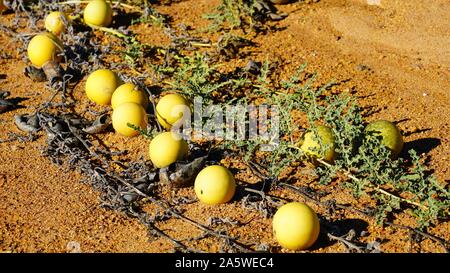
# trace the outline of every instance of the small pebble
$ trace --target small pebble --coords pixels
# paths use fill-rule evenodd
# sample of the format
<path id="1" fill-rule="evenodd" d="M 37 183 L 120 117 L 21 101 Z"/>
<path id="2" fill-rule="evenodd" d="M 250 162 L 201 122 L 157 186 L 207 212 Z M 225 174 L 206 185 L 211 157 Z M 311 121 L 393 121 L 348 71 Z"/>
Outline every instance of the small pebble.
<path id="1" fill-rule="evenodd" d="M 22 147 L 14 145 L 11 146 L 11 151 L 16 151 L 20 149 L 24 149 Z"/>

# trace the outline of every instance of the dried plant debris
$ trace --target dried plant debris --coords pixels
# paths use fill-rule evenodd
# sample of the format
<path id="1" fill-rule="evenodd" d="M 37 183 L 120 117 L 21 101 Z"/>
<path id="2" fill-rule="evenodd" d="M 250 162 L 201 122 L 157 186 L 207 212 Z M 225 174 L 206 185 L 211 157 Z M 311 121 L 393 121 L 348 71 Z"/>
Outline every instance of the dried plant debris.
<path id="1" fill-rule="evenodd" d="M 35 115 L 15 115 L 14 118 L 15 123 L 17 127 L 18 128 L 22 131 L 29 133 L 33 133 L 38 131 L 42 128 L 41 127 L 39 120 L 39 115 L 37 114 L 33 114 Z"/>
<path id="2" fill-rule="evenodd" d="M 202 156 L 200 157 L 191 159 L 191 160 L 185 163 L 183 162 L 177 162 L 173 164 L 168 167 L 160 169 L 159 178 L 161 182 L 172 186 L 176 188 L 193 186 L 195 178 L 205 165 L 207 156 Z"/>
<path id="3" fill-rule="evenodd" d="M 200 47 L 206 47 L 211 46 L 210 40 L 205 38 L 195 37 L 189 34 L 190 28 L 184 24 L 180 24 L 178 27 L 179 31 L 172 28 L 165 28 L 164 33 L 170 38 L 171 42 L 170 47 L 179 50 L 195 50 Z M 181 34 L 177 34 L 178 31 Z"/>
<path id="4" fill-rule="evenodd" d="M 82 129 L 85 132 L 89 134 L 96 134 L 104 132 L 111 124 L 111 118 L 109 114 L 102 114 L 95 119 L 93 123 Z"/>
<path id="5" fill-rule="evenodd" d="M 227 225 L 236 226 L 240 224 L 238 221 L 232 220 L 228 218 L 223 218 L 213 217 L 209 217 L 207 221 L 207 226 L 210 226 L 225 225 L 223 224 Z"/>
<path id="6" fill-rule="evenodd" d="M 140 17 L 136 19 L 132 19 L 131 23 L 132 25 L 137 23 L 146 24 L 151 24 L 162 27 L 167 27 L 170 25 L 171 19 L 169 16 L 160 13 L 149 5 L 144 4 L 143 11 L 142 9 Z"/>
<path id="7" fill-rule="evenodd" d="M 270 205 L 267 199 L 258 196 L 252 195 L 246 195 L 246 196 L 242 198 L 241 203 L 242 208 L 261 212 L 264 217 L 268 218 L 274 215 L 275 211 L 274 207 Z"/>
<path id="8" fill-rule="evenodd" d="M 242 49 L 246 47 L 252 46 L 256 45 L 253 42 L 247 39 L 234 35 L 227 33 L 225 34 L 220 36 L 217 42 L 216 52 L 217 56 L 218 56 L 225 59 L 226 60 L 238 57 Z"/>
<path id="9" fill-rule="evenodd" d="M 224 247 L 229 251 L 249 251 L 252 244 L 245 246 L 235 239 L 185 217 L 176 207 L 191 202 L 187 200 L 174 200 L 170 202 L 159 197 L 157 192 L 160 181 L 157 171 L 150 165 L 143 161 L 129 162 L 118 162 L 110 160 L 111 153 L 101 152 L 103 149 L 94 145 L 88 133 L 83 132 L 83 127 L 90 122 L 69 114 L 61 115 L 56 115 L 46 112 L 39 112 L 34 115 L 36 119 L 24 116 L 19 119 L 25 123 L 30 120 L 34 120 L 33 129 L 43 129 L 47 137 L 47 143 L 43 150 L 43 154 L 48 157 L 54 163 L 78 170 L 84 174 L 84 182 L 90 184 L 101 193 L 102 206 L 123 212 L 138 219 L 149 228 L 149 234 L 166 238 L 174 243 L 174 251 L 179 250 L 191 252 L 198 252 L 198 250 L 192 249 L 166 234 L 155 226 L 156 222 L 175 217 L 191 224 L 203 231 L 208 236 L 214 236 L 221 240 Z M 192 176 L 206 160 L 205 156 L 196 159 L 190 164 L 178 165 L 181 167 L 169 178 L 176 178 L 178 182 L 183 178 Z M 151 217 L 146 213 L 140 210 L 140 203 L 151 202 L 158 206 L 156 217 Z M 119 164 L 123 170 L 118 173 L 113 169 L 112 164 Z M 30 125 L 21 126 L 28 130 Z"/>
<path id="10" fill-rule="evenodd" d="M 45 70 L 41 69 L 35 67 L 31 65 L 24 68 L 24 75 L 32 80 L 32 81 L 37 82 L 43 82 L 47 81 L 47 76 L 44 71 Z"/>
<path id="11" fill-rule="evenodd" d="M 362 253 L 381 253 L 380 247 L 380 243 L 376 241 L 366 244 L 361 243 L 353 240 L 354 238 L 354 230 L 350 230 L 349 233 L 341 236 L 336 236 L 330 233 L 327 233 L 327 235 L 330 240 L 334 240 L 339 242 L 343 244 L 347 251 L 347 252 Z"/>

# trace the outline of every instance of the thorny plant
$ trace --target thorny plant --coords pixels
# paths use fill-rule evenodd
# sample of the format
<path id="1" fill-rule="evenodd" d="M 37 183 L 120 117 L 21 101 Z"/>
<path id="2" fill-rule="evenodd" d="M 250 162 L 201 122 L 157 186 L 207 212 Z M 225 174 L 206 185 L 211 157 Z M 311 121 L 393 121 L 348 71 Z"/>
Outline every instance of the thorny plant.
<path id="1" fill-rule="evenodd" d="M 334 95 L 326 95 L 327 86 L 316 89 L 311 88 L 311 78 L 304 84 L 300 84 L 298 76 L 304 67 L 297 73 L 299 74 L 271 89 L 266 76 L 268 71 L 263 69 L 259 84 L 255 86 L 255 93 L 259 94 L 275 105 L 280 109 L 280 129 L 281 139 L 276 151 L 264 154 L 264 160 L 259 163 L 265 166 L 271 177 L 277 179 L 284 170 L 293 163 L 307 157 L 300 148 L 301 139 L 293 137 L 306 128 L 294 119 L 296 114 L 306 116 L 311 131 L 317 136 L 317 125 L 321 123 L 331 127 L 334 132 L 337 157 L 332 165 L 321 159 L 317 160 L 319 164 L 315 170 L 320 182 L 324 184 L 331 182 L 340 173 L 345 174 L 349 179 L 344 184 L 352 189 L 356 197 L 366 193 L 377 200 L 377 218 L 379 223 L 383 222 L 390 213 L 407 208 L 417 217 L 419 227 L 424 228 L 432 224 L 436 224 L 438 220 L 448 220 L 449 213 L 450 197 L 449 191 L 421 164 L 420 158 L 414 150 L 408 151 L 411 159 L 409 163 L 412 167 L 408 167 L 405 159 L 400 158 L 396 160 L 392 159 L 390 151 L 380 143 L 380 138 L 368 137 L 364 130 L 363 112 L 352 97 L 346 94 Z M 227 146 L 231 149 L 236 148 L 246 153 L 243 158 L 253 158 L 257 146 L 265 143 L 244 142 L 234 143 L 230 142 Z M 321 154 L 327 149 L 326 145 L 321 145 Z M 315 138 L 320 143 L 320 138 Z"/>
<path id="2" fill-rule="evenodd" d="M 232 90 L 231 94 L 237 94 L 239 90 L 247 90 L 245 96 L 231 96 L 222 107 L 230 103 L 245 105 L 260 96 L 283 111 L 279 111 L 279 128 L 281 139 L 275 151 L 265 154 L 259 163 L 266 168 L 270 176 L 276 181 L 282 172 L 294 163 L 308 158 L 299 147 L 301 142 L 301 133 L 308 129 L 317 135 L 316 126 L 321 123 L 331 127 L 335 136 L 337 157 L 333 165 L 319 159 L 315 163 L 320 163 L 315 170 L 320 183 L 325 184 L 330 182 L 343 172 L 350 179 L 344 184 L 351 189 L 356 197 L 368 194 L 378 201 L 376 214 L 377 222 L 381 224 L 394 212 L 407 208 L 417 217 L 419 228 L 425 228 L 439 220 L 448 220 L 449 200 L 449 192 L 425 168 L 420 162 L 419 156 L 413 151 L 409 151 L 411 160 L 408 162 L 401 158 L 393 161 L 390 151 L 380 144 L 380 139 L 372 137 L 368 138 L 364 132 L 364 125 L 363 113 L 352 96 L 346 94 L 334 95 L 325 94 L 332 83 L 316 89 L 311 88 L 316 76 L 303 73 L 306 66 L 302 66 L 294 76 L 276 86 L 270 83 L 270 66 L 268 62 L 263 63 L 257 76 L 251 73 L 222 74 L 207 55 L 198 53 L 192 57 L 183 57 L 172 75 L 172 81 L 166 82 L 169 89 L 174 90 L 190 98 L 201 96 L 205 105 L 221 102 L 220 98 L 226 98 L 227 90 Z M 255 157 L 256 153 L 263 144 L 272 144 L 265 139 L 256 138 L 249 140 L 226 141 L 222 144 L 226 149 L 238 152 L 247 161 Z M 310 125 L 306 129 L 295 117 L 303 115 Z M 322 146 L 322 152 L 328 147 Z M 408 164 L 414 166 L 409 169 Z M 388 191 L 385 186 L 392 189 Z"/>
<path id="3" fill-rule="evenodd" d="M 223 142 L 221 146 L 236 156 L 241 156 L 251 167 L 255 160 L 267 176 L 260 177 L 276 187 L 286 187 L 326 207 L 335 207 L 359 211 L 344 205 L 325 203 L 283 181 L 282 173 L 300 161 L 308 159 L 299 148 L 300 134 L 306 129 L 295 116 L 304 116 L 313 132 L 317 134 L 316 125 L 320 123 L 330 126 L 335 134 L 337 158 L 332 165 L 318 158 L 315 173 L 320 183 L 327 184 L 341 173 L 349 177 L 344 182 L 354 193 L 356 197 L 366 193 L 377 201 L 376 209 L 361 213 L 367 216 L 374 216 L 384 224 L 395 225 L 388 219 L 395 213 L 407 208 L 417 217 L 419 229 L 401 226 L 420 235 L 437 241 L 447 248 L 447 243 L 425 232 L 426 228 L 440 220 L 448 220 L 449 200 L 448 189 L 442 186 L 421 163 L 420 157 L 413 151 L 409 151 L 410 161 L 402 159 L 392 160 L 388 150 L 381 146 L 378 138 L 365 138 L 363 114 L 354 99 L 346 94 L 327 96 L 328 86 L 312 89 L 313 75 L 302 80 L 304 66 L 291 78 L 278 84 L 271 83 L 271 67 L 267 61 L 260 66 L 250 61 L 248 67 L 226 74 L 222 73 L 209 53 L 182 54 L 176 47 L 181 46 L 178 41 L 171 48 L 161 51 L 165 56 L 165 66 L 153 65 L 154 71 L 162 78 L 169 76 L 173 79 L 165 82 L 165 88 L 177 91 L 189 97 L 202 96 L 205 104 L 226 102 L 222 106 L 231 103 L 246 104 L 261 98 L 280 108 L 280 133 L 282 137 L 275 152 L 258 152 L 259 147 L 268 141 L 263 139 Z M 248 251 L 249 247 L 268 250 L 265 246 L 249 243 L 244 245 L 235 238 L 185 217 L 178 209 L 177 205 L 183 204 L 183 200 L 164 200 L 158 193 L 159 182 L 154 170 L 144 162 L 132 162 L 128 164 L 112 160 L 112 156 L 118 154 L 94 145 L 87 134 L 80 129 L 87 121 L 80 122 L 70 118 L 67 100 L 60 104 L 46 104 L 36 110 L 35 114 L 39 121 L 39 128 L 47 132 L 48 142 L 43 152 L 59 165 L 65 162 L 86 174 L 86 181 L 101 192 L 104 206 L 124 212 L 138 219 L 148 227 L 151 235 L 162 236 L 173 242 L 176 250 L 195 251 L 156 227 L 158 222 L 173 217 L 188 222 L 203 231 L 201 237 L 214 236 L 222 240 L 223 251 Z M 89 31 L 76 31 L 69 26 L 69 33 L 64 36 L 67 46 L 65 52 L 69 66 L 64 75 L 74 79 L 71 73 L 86 74 L 91 68 L 100 66 L 101 54 L 110 53 L 109 49 L 95 44 Z M 268 189 L 261 191 L 249 190 L 240 202 L 243 207 L 260 211 L 269 217 L 278 204 L 264 192 Z M 239 1 L 240 5 L 238 12 L 223 6 L 234 1 L 222 1 L 223 18 L 220 22 L 237 23 L 232 27 L 257 26 L 255 19 L 241 21 L 244 15 L 255 16 L 249 8 L 254 1 Z M 46 8 L 58 9 L 54 6 L 43 6 L 43 1 L 31 1 L 25 5 L 22 1 L 11 1 L 18 21 L 25 13 L 31 25 L 44 16 Z M 101 29 L 122 38 L 131 50 L 131 62 L 142 56 L 144 49 L 140 43 L 126 32 Z M 159 206 L 153 217 L 140 210 L 142 204 L 149 201 Z M 328 233 L 330 239 L 342 242 L 351 248 L 355 246 L 350 239 Z M 43 111 L 51 106 L 63 110 L 63 114 L 51 114 Z M 122 173 L 116 173 L 110 164 L 118 164 L 123 169 Z M 216 224 L 230 223 L 224 219 L 211 221 Z M 162 18 L 149 9 L 147 15 Z M 183 37 L 191 45 L 198 40 Z M 163 20 L 163 27 L 170 30 L 169 24 Z M 322 145 L 321 154 L 327 148 Z M 374 246 L 366 246 L 370 251 Z M 71 40 L 68 36 L 76 37 Z"/>
<path id="4" fill-rule="evenodd" d="M 41 130 L 47 135 L 47 142 L 43 150 L 43 154 L 49 157 L 55 164 L 64 165 L 77 170 L 84 174 L 84 181 L 101 193 L 102 206 L 122 212 L 141 221 L 148 228 L 150 236 L 166 238 L 174 244 L 174 251 L 193 252 L 202 252 L 199 250 L 188 247 L 185 243 L 170 236 L 158 227 L 158 223 L 172 218 L 182 220 L 203 232 L 201 238 L 216 237 L 221 244 L 221 249 L 225 252 L 247 252 L 259 247 L 259 243 L 247 242 L 241 242 L 238 238 L 232 237 L 223 232 L 222 224 L 239 224 L 219 218 L 214 220 L 214 224 L 201 224 L 183 215 L 181 206 L 191 201 L 181 198 L 168 200 L 160 194 L 161 183 L 159 179 L 155 168 L 142 160 L 133 162 L 129 162 L 113 160 L 112 157 L 126 153 L 126 151 L 114 152 L 93 143 L 93 139 L 83 128 L 91 122 L 72 113 L 62 112 L 52 114 L 43 109 L 28 118 L 33 121 L 29 126 L 35 133 Z M 146 212 L 141 208 L 144 204 L 150 202 L 157 208 L 151 213 Z M 123 171 L 117 172 L 118 168 Z M 187 242 L 191 241 L 188 237 Z"/>
<path id="5" fill-rule="evenodd" d="M 278 181 L 281 173 L 300 160 L 309 160 L 299 147 L 302 140 L 299 136 L 306 128 L 294 117 L 304 115 L 309 124 L 309 129 L 317 135 L 316 126 L 321 123 L 332 127 L 335 136 L 337 157 L 333 165 L 319 159 L 315 163 L 319 163 L 314 172 L 322 184 L 328 184 L 340 174 L 344 174 L 349 178 L 343 183 L 353 191 L 356 198 L 366 193 L 378 202 L 374 213 L 378 223 L 386 223 L 393 213 L 408 209 L 418 219 L 418 228 L 423 229 L 442 220 L 448 220 L 449 191 L 421 164 L 421 160 L 414 150 L 409 151 L 410 161 L 400 158 L 393 161 L 390 151 L 380 144 L 380 138 L 368 137 L 364 132 L 365 125 L 362 112 L 354 98 L 347 94 L 333 95 L 325 94 L 332 83 L 316 89 L 311 88 L 316 76 L 303 73 L 306 66 L 302 66 L 294 76 L 276 86 L 270 83 L 271 68 L 268 62 L 263 64 L 258 75 L 242 73 L 223 75 L 209 62 L 207 56 L 199 54 L 191 58 L 185 58 L 173 75 L 173 81 L 169 83 L 170 88 L 190 97 L 202 96 L 206 105 L 220 102 L 213 94 L 226 94 L 226 90 L 236 86 L 251 90 L 248 96 L 233 98 L 232 103 L 245 105 L 251 100 L 262 97 L 284 111 L 280 111 L 279 129 L 282 137 L 275 151 L 264 153 L 262 159 L 256 155 L 262 145 L 271 143 L 261 139 L 226 141 L 221 144 L 227 149 L 241 155 L 246 162 L 257 157 L 259 164 L 265 168 L 272 180 Z M 322 154 L 327 147 L 322 145 Z"/>

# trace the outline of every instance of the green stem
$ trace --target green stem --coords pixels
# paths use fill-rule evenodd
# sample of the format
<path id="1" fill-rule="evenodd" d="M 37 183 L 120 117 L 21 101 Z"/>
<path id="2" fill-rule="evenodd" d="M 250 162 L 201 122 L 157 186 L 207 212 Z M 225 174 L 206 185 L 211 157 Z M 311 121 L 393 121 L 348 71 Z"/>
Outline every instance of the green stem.
<path id="1" fill-rule="evenodd" d="M 109 33 L 122 39 L 126 40 L 130 39 L 133 43 L 137 41 L 132 37 L 126 35 L 114 29 L 106 27 L 98 26 L 86 23 L 89 27 L 105 32 Z"/>
<path id="2" fill-rule="evenodd" d="M 374 185 L 369 181 L 369 187 L 374 190 L 390 197 L 398 200 L 421 208 L 428 211 L 428 207 L 422 204 L 400 197 L 389 192 L 383 189 L 378 186 Z M 361 179 L 357 177 L 352 174 L 347 170 L 342 170 L 345 175 L 353 180 L 357 182 L 363 182 L 363 179 Z M 322 159 L 317 159 L 318 162 L 328 167 L 332 167 L 332 165 Z"/>

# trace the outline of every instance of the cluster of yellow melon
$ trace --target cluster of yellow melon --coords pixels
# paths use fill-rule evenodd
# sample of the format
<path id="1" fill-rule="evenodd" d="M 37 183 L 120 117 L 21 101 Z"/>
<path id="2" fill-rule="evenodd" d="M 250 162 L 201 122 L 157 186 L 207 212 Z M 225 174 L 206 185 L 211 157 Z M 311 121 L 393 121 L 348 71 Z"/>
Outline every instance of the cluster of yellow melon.
<path id="1" fill-rule="evenodd" d="M 148 94 L 139 89 L 133 84 L 127 83 L 121 84 L 120 80 L 113 71 L 105 69 L 100 69 L 89 75 L 86 82 L 86 94 L 89 99 L 94 102 L 101 105 L 111 105 L 113 109 L 112 118 L 113 128 L 121 135 L 129 137 L 135 136 L 140 133 L 135 129 L 139 128 L 145 130 L 147 126 L 147 115 L 145 110 L 148 106 L 149 100 Z M 201 201 L 208 204 L 217 204 L 227 202 L 233 197 L 235 190 L 235 182 L 231 173 L 225 168 L 221 166 L 209 166 L 200 172 L 195 181 L 195 191 Z M 156 168 L 163 168 L 185 157 L 189 150 L 187 142 L 179 135 L 173 132 L 163 132 L 154 137 L 151 141 L 149 147 L 149 157 Z M 183 118 L 183 111 L 185 107 L 189 107 L 189 102 L 182 96 L 178 94 L 169 94 L 162 97 L 156 106 L 155 112 L 158 120 L 164 129 L 170 130 L 173 125 Z"/>
<path id="2" fill-rule="evenodd" d="M 122 83 L 114 71 L 106 69 L 100 69 L 92 73 L 87 79 L 85 88 L 87 97 L 92 101 L 101 105 L 111 105 L 113 109 L 112 116 L 112 121 L 115 131 L 124 136 L 130 137 L 139 135 L 138 128 L 145 130 L 147 126 L 147 116 L 146 111 L 149 101 L 148 95 L 131 83 Z M 47 32 L 34 36 L 28 45 L 27 51 L 30 62 L 38 68 L 44 67 L 46 63 L 60 60 L 58 55 L 63 49 L 63 45 L 57 36 L 64 32 L 71 18 L 63 12 L 55 11 L 47 15 L 44 22 Z M 231 174 L 226 168 L 219 166 L 210 166 L 203 170 L 196 180 L 196 190 L 200 200 L 210 204 L 227 202 L 233 197 L 235 189 L 235 181 Z M 163 168 L 185 157 L 188 152 L 188 143 L 174 132 L 163 132 L 155 137 L 150 143 L 149 158 L 156 167 Z M 183 97 L 177 94 L 170 94 L 161 98 L 157 105 L 155 110 L 157 118 L 162 127 L 168 130 L 181 118 L 185 107 L 189 107 L 189 102 Z M 113 15 L 111 5 L 105 0 L 92 0 L 85 6 L 83 15 L 84 21 L 87 25 L 95 27 L 105 27 L 111 24 Z M 211 173 L 217 173 L 217 184 L 211 189 L 205 181 L 211 181 Z M 220 191 L 226 191 L 221 196 Z M 213 175 L 212 180 L 215 180 Z"/>
<path id="3" fill-rule="evenodd" d="M 28 57 L 31 63 L 38 68 L 42 68 L 47 63 L 53 61 L 59 61 L 58 54 L 63 51 L 63 45 L 58 36 L 65 31 L 66 27 L 70 22 L 71 17 L 63 12 L 55 11 L 48 14 L 45 19 L 44 24 L 47 31 L 33 37 L 28 45 L 27 49 Z M 94 26 L 108 26 L 112 21 L 112 9 L 109 3 L 103 0 L 92 0 L 86 6 L 83 15 L 84 21 L 87 25 Z M 0 5 L 0 12 L 6 8 L 1 0 Z"/>
<path id="4" fill-rule="evenodd" d="M 85 89 L 87 97 L 92 101 L 101 105 L 111 105 L 113 109 L 112 119 L 114 129 L 122 135 L 130 137 L 138 134 L 138 132 L 127 125 L 128 123 L 140 128 L 145 129 L 147 126 L 147 118 L 145 110 L 148 105 L 148 96 L 141 90 L 137 88 L 134 84 L 128 83 L 122 83 L 118 76 L 113 71 L 106 69 L 99 69 L 90 74 L 86 81 Z"/>

